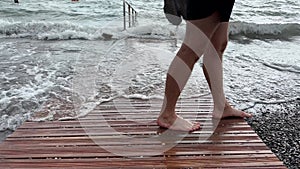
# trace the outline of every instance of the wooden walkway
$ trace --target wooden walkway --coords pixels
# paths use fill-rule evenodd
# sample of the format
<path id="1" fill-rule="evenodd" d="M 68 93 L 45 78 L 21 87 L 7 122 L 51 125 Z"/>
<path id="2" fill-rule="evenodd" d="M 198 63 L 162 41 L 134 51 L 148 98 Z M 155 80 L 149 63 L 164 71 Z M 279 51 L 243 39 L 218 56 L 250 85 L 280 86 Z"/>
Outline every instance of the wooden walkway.
<path id="1" fill-rule="evenodd" d="M 203 132 L 197 131 L 192 133 L 170 132 L 159 128 L 155 123 L 161 104 L 158 100 L 117 99 L 115 102 L 109 102 L 99 105 L 85 117 L 77 120 L 69 121 L 37 122 L 26 122 L 20 127 L 0 145 L 0 169 L 13 168 L 107 168 L 204 168 L 268 168 L 272 169 L 279 168 L 286 168 L 283 164 L 266 146 L 252 129 L 243 119 L 229 119 L 221 120 L 213 135 L 206 142 L 202 138 Z M 205 126 L 210 116 L 210 108 L 212 104 L 208 96 L 195 99 L 188 99 L 180 101 L 177 108 L 178 113 L 188 119 L 199 121 Z M 164 152 L 163 151 L 166 145 L 172 146 Z M 111 131 L 108 125 L 112 127 L 118 134 Z M 155 139 L 162 135 L 167 136 L 162 139 Z"/>

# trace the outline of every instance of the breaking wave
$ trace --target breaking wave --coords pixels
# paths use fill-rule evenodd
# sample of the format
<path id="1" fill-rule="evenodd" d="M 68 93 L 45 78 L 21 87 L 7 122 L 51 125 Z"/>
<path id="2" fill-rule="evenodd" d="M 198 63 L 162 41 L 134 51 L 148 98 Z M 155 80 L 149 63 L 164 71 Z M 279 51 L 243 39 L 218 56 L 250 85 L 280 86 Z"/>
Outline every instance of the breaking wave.
<path id="1" fill-rule="evenodd" d="M 105 40 L 113 38 L 117 39 L 133 36 L 142 37 L 146 36 L 149 38 L 158 38 L 165 39 L 174 36 L 174 26 L 170 26 L 169 24 L 153 24 L 143 25 L 128 29 L 127 31 L 123 31 L 122 26 L 118 27 L 102 28 L 81 25 L 77 23 L 73 23 L 68 21 L 54 22 L 39 21 L 23 22 L 17 22 L 0 20 L 0 36 L 6 38 L 26 38 L 42 40 L 70 40 L 74 39 L 87 40 Z M 292 37 L 296 36 L 300 36 L 300 24 L 296 23 L 286 23 L 282 24 L 278 23 L 268 24 L 260 24 L 241 22 L 234 22 L 230 24 L 230 32 L 229 30 L 230 37 L 243 36 L 252 39 L 280 39 L 287 40 Z M 178 28 L 183 32 L 184 26 L 182 25 Z"/>

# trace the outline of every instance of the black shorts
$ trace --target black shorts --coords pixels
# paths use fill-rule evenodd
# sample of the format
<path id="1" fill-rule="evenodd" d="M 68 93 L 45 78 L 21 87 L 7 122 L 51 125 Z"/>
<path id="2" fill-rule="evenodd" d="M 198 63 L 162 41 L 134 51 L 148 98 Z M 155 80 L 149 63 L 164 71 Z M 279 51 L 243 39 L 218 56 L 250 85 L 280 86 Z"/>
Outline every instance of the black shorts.
<path id="1" fill-rule="evenodd" d="M 218 12 L 220 17 L 220 21 L 223 22 L 228 22 L 230 18 L 235 1 L 236 0 L 176 0 L 177 5 L 178 9 L 177 9 L 181 16 L 186 20 L 193 20 L 202 19 L 207 17 L 211 15 L 215 12 Z"/>

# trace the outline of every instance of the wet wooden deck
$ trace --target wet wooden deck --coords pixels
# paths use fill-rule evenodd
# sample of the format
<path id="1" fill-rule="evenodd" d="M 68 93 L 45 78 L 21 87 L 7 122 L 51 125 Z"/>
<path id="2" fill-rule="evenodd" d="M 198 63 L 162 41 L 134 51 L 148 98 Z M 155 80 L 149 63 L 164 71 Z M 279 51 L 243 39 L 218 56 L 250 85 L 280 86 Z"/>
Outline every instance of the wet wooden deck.
<path id="1" fill-rule="evenodd" d="M 26 122 L 20 127 L 0 145 L 0 168 L 75 168 L 166 168 L 267 168 L 286 168 L 283 164 L 266 146 L 246 122 L 242 119 L 229 119 L 221 120 L 213 135 L 206 140 L 203 135 L 204 131 L 198 131 L 191 133 L 175 132 L 171 132 L 161 129 L 156 125 L 155 120 L 158 114 L 161 105 L 160 101 L 156 100 L 117 99 L 115 102 L 109 102 L 99 105 L 85 117 L 77 120 L 65 121 L 41 122 Z M 189 99 L 181 100 L 177 107 L 177 111 L 185 118 L 200 122 L 205 126 L 209 125 L 211 101 L 207 96 L 195 99 Z M 164 150 L 167 145 L 171 145 L 168 149 Z M 114 129 L 113 133 L 110 129 Z"/>

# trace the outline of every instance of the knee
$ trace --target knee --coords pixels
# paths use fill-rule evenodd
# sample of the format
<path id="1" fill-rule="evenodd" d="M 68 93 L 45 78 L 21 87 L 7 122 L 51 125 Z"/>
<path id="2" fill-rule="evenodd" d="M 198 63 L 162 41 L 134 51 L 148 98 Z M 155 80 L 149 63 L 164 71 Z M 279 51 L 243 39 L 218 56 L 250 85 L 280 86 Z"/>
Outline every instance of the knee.
<path id="1" fill-rule="evenodd" d="M 199 56 L 191 49 L 186 45 L 184 44 L 183 43 L 177 54 L 177 56 L 181 58 L 183 60 L 188 63 L 193 64 L 199 60 Z"/>
<path id="2" fill-rule="evenodd" d="M 227 38 L 222 41 L 214 41 L 213 44 L 214 48 L 215 48 L 219 55 L 222 55 L 224 52 L 226 48 L 228 43 L 228 39 Z"/>
<path id="3" fill-rule="evenodd" d="M 223 54 L 228 44 L 228 39 L 227 39 L 223 42 L 222 42 L 218 50 L 220 52 Z"/>

